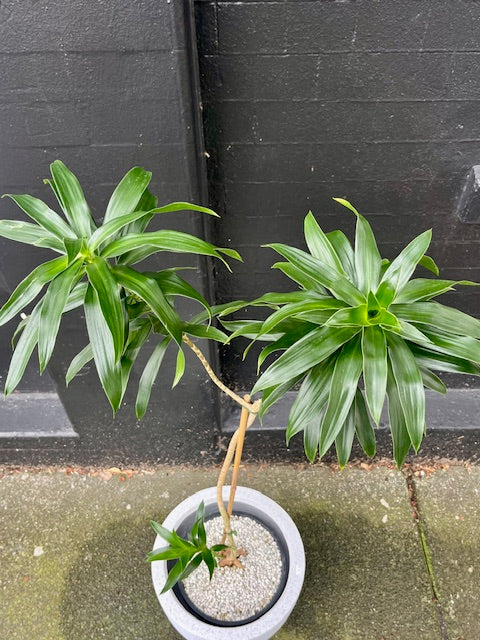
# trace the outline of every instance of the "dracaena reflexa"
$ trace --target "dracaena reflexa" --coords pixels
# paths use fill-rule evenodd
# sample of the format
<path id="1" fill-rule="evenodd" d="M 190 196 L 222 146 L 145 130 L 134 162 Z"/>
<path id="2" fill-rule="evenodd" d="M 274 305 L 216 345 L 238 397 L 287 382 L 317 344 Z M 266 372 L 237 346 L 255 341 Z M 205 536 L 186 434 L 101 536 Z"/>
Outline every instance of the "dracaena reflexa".
<path id="1" fill-rule="evenodd" d="M 374 424 L 378 425 L 386 398 L 395 460 L 401 466 L 411 446 L 417 451 L 425 431 L 425 387 L 445 394 L 446 388 L 434 371 L 480 375 L 480 320 L 441 304 L 433 299 L 458 285 L 476 285 L 472 282 L 419 278 L 412 278 L 419 264 L 439 275 L 433 260 L 425 254 L 431 241 L 431 230 L 426 231 L 413 239 L 393 261 L 382 259 L 370 224 L 348 201 L 336 198 L 338 202 L 353 212 L 357 218 L 354 246 L 340 230 L 324 233 L 310 211 L 305 219 L 304 230 L 308 252 L 279 243 L 267 245 L 281 256 L 282 260 L 273 265 L 294 282 L 295 290 L 284 293 L 268 293 L 249 304 L 268 308 L 270 312 L 265 320 L 223 321 L 225 328 L 232 332 L 231 338 L 240 336 L 269 342 L 259 355 L 259 369 L 272 353 L 280 356 L 262 372 L 252 391 L 262 393 L 260 417 L 289 390 L 302 383 L 290 412 L 286 434 L 288 442 L 293 435 L 303 432 L 306 455 L 312 461 L 335 444 L 340 465 L 344 466 L 349 459 L 355 434 L 366 453 L 371 457 L 375 452 Z M 248 304 L 241 302 L 215 308 L 215 313 L 222 317 Z"/>
<path id="2" fill-rule="evenodd" d="M 153 384 L 169 343 L 176 345 L 178 352 L 174 384 L 181 378 L 185 365 L 182 343 L 183 335 L 189 335 L 224 342 L 227 334 L 209 325 L 210 307 L 201 294 L 178 274 L 180 267 L 153 272 L 141 270 L 137 265 L 148 256 L 162 251 L 209 256 L 225 262 L 225 257 L 241 259 L 234 250 L 219 248 L 193 235 L 173 230 L 148 231 L 149 222 L 159 214 L 188 210 L 216 216 L 211 209 L 184 202 L 174 202 L 161 207 L 148 189 L 152 174 L 139 167 L 131 168 L 115 189 L 106 207 L 102 223 L 95 223 L 77 177 L 58 159 L 50 166 L 51 178 L 45 181 L 54 191 L 61 213 L 57 213 L 41 200 L 28 195 L 5 194 L 33 221 L 0 220 L 0 236 L 32 245 L 52 249 L 58 256 L 38 266 L 19 284 L 0 310 L 0 325 L 4 324 L 35 302 L 32 312 L 21 321 L 15 335 L 15 347 L 5 386 L 5 394 L 11 393 L 20 381 L 33 351 L 38 348 L 40 371 L 44 370 L 51 358 L 63 314 L 83 304 L 89 342 L 73 360 L 67 372 L 67 384 L 88 361 L 94 361 L 102 385 L 115 412 L 119 408 L 133 364 L 141 348 L 152 334 L 156 343 L 141 376 L 136 405 L 138 418 L 145 414 Z M 181 318 L 175 303 L 179 296 L 198 302 L 205 308 L 207 322 Z"/>

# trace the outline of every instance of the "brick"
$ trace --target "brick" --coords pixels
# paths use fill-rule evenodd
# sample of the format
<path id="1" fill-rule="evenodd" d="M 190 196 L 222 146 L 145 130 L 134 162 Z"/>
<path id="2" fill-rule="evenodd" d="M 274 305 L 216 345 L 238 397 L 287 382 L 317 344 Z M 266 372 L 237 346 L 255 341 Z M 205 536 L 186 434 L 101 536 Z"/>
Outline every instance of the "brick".
<path id="1" fill-rule="evenodd" d="M 159 3 L 154 0 L 139 0 L 134 3 L 124 0 L 119 0 L 114 3 L 106 1 L 92 3 L 87 0 L 79 0 L 65 10 L 65 5 L 61 3 L 49 3 L 25 0 L 21 3 L 10 0 L 4 0 L 0 7 L 0 51 L 11 54 L 16 52 L 69 51 L 121 51 L 170 50 L 174 43 L 170 8 L 167 3 Z"/>

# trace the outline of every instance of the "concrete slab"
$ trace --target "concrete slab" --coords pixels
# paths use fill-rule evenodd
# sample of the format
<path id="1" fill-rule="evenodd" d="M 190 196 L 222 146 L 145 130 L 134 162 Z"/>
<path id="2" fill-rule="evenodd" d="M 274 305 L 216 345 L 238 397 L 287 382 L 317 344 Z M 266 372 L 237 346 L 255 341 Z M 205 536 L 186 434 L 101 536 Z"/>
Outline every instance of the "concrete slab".
<path id="1" fill-rule="evenodd" d="M 454 467 L 444 471 L 439 471 L 430 477 L 416 481 L 419 508 L 425 523 L 427 538 L 431 554 L 434 574 L 438 588 L 449 640 L 475 640 L 480 637 L 480 469 L 476 467 L 466 468 Z"/>
<path id="2" fill-rule="evenodd" d="M 162 469 L 129 477 L 120 474 L 80 475 L 62 472 L 6 474 L 0 481 L 0 637 L 12 640 L 90 640 L 94 638 L 112 640 L 173 640 L 178 638 L 160 612 L 150 581 L 149 566 L 143 562 L 154 537 L 148 526 L 149 518 L 162 519 L 173 506 L 190 493 L 215 483 L 216 469 Z M 413 640 L 435 640 L 441 637 L 424 562 L 402 474 L 382 467 L 369 472 L 352 468 L 338 474 L 326 467 L 247 466 L 240 481 L 260 490 L 280 502 L 289 511 L 299 526 L 307 551 L 307 573 L 303 596 L 285 627 L 276 636 L 278 640 Z"/>

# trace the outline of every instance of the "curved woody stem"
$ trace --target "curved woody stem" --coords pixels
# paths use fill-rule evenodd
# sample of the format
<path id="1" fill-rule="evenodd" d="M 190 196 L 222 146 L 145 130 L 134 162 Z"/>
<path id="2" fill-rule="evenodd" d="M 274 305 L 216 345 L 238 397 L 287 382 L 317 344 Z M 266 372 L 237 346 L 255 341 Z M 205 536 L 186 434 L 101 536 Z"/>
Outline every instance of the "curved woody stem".
<path id="1" fill-rule="evenodd" d="M 231 555 L 235 560 L 237 556 L 237 551 L 233 537 L 230 519 L 232 512 L 245 435 L 246 431 L 254 422 L 260 406 L 260 399 L 252 403 L 250 396 L 246 394 L 243 399 L 223 384 L 214 373 L 203 353 L 187 336 L 183 334 L 183 340 L 192 350 L 199 359 L 212 381 L 226 394 L 242 407 L 240 424 L 230 440 L 225 458 L 217 482 L 217 505 L 224 524 L 224 533 L 222 543 L 227 540 Z M 234 456 L 235 457 L 228 505 L 225 509 L 222 492 L 226 477 Z"/>

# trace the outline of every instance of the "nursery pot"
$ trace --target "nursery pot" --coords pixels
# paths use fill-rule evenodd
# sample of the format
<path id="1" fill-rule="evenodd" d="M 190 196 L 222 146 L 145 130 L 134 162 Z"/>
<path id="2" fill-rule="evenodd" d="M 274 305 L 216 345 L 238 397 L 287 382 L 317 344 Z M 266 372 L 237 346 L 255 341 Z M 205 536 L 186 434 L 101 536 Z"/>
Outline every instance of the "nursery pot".
<path id="1" fill-rule="evenodd" d="M 151 564 L 153 584 L 160 604 L 173 627 L 187 640 L 268 640 L 278 631 L 288 618 L 296 603 L 302 588 L 305 570 L 305 557 L 303 545 L 298 529 L 288 514 L 275 502 L 258 491 L 244 487 L 238 487 L 235 494 L 234 515 L 242 515 L 249 516 L 263 524 L 272 534 L 278 543 L 282 558 L 282 579 L 277 592 L 270 603 L 259 614 L 245 621 L 224 623 L 212 619 L 191 607 L 184 597 L 182 588 L 176 587 L 161 595 L 169 570 L 167 561 L 155 561 Z M 182 502 L 168 515 L 162 525 L 170 530 L 186 531 L 193 523 L 197 507 L 203 500 L 207 517 L 212 514 L 218 515 L 216 504 L 216 487 L 210 487 L 194 494 Z M 154 545 L 154 549 L 165 546 L 165 541 L 157 535 Z M 227 503 L 229 495 L 229 486 L 223 487 L 223 499 Z"/>

